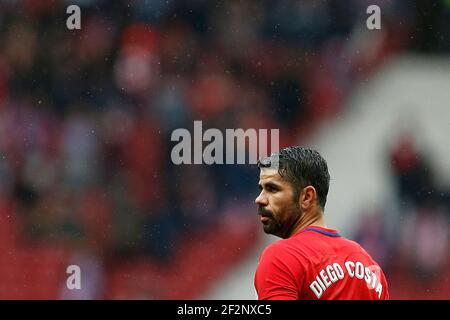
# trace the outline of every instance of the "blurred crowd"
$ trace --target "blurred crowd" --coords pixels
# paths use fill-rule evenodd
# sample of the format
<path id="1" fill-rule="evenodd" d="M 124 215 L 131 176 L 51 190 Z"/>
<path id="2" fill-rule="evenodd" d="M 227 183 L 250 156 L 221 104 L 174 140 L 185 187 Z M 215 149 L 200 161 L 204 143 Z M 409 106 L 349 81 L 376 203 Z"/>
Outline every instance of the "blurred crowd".
<path id="1" fill-rule="evenodd" d="M 101 259 L 124 259 L 131 255 L 146 255 L 170 263 L 179 235 L 219 225 L 226 209 L 254 199 L 257 169 L 242 165 L 176 166 L 170 161 L 171 133 L 176 128 L 192 129 L 194 120 L 202 120 L 204 127 L 224 128 L 280 128 L 280 146 L 301 142 L 319 123 L 340 114 L 349 93 L 393 53 L 405 50 L 424 52 L 449 52 L 450 8 L 448 1 L 342 1 L 214 1 L 88 0 L 84 1 L 28 0 L 16 1 L 0 0 L 0 199 L 13 205 L 22 222 L 20 228 L 27 242 L 61 243 L 68 247 L 83 248 Z M 378 3 L 382 9 L 382 30 L 369 31 L 366 27 L 366 6 Z M 79 4 L 81 8 L 81 30 L 68 30 L 66 8 L 70 4 Z M 418 177 L 397 176 L 402 199 L 410 198 Z M 400 158 L 396 172 L 403 169 Z"/>
<path id="2" fill-rule="evenodd" d="M 383 267 L 391 283 L 391 292 L 397 299 L 422 299 L 427 298 L 434 299 L 449 298 L 448 275 L 450 271 L 450 187 L 438 172 L 434 164 L 430 159 L 432 155 L 427 149 L 420 146 L 411 132 L 405 131 L 398 136 L 391 147 L 387 152 L 386 162 L 392 178 L 394 192 L 391 203 L 381 207 L 374 212 L 365 212 L 353 237 L 367 249 Z"/>

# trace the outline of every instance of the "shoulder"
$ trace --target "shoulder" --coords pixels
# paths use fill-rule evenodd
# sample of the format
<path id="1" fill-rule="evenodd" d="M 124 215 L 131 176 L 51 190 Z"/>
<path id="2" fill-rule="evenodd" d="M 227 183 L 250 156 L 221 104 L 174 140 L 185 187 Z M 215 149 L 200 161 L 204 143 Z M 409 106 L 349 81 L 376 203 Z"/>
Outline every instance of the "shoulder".
<path id="1" fill-rule="evenodd" d="M 286 254 L 289 251 L 284 240 L 279 240 L 277 241 L 272 243 L 266 247 L 263 251 L 261 255 L 261 257 L 277 257 L 277 256 Z"/>
<path id="2" fill-rule="evenodd" d="M 264 249 L 260 257 L 260 265 L 268 265 L 275 266 L 280 268 L 292 270 L 293 269 L 297 269 L 303 265 L 307 259 L 302 252 L 301 248 L 297 245 L 288 239 L 282 239 L 284 240 L 279 240 L 271 244 Z"/>
<path id="3" fill-rule="evenodd" d="M 261 258 L 277 258 L 292 254 L 292 249 L 287 239 L 283 239 L 285 240 L 279 240 L 267 246 L 263 251 L 261 255 Z"/>
<path id="4" fill-rule="evenodd" d="M 303 280 L 304 274 L 302 264 L 298 258 L 286 244 L 283 239 L 271 244 L 265 248 L 261 255 L 255 275 L 255 287 L 258 293 L 259 299 L 297 299 L 299 289 Z"/>
<path id="5" fill-rule="evenodd" d="M 351 251 L 354 255 L 364 257 L 370 260 L 373 260 L 371 256 L 360 244 L 355 241 L 345 238 L 342 239 L 347 243 L 347 246 Z"/>

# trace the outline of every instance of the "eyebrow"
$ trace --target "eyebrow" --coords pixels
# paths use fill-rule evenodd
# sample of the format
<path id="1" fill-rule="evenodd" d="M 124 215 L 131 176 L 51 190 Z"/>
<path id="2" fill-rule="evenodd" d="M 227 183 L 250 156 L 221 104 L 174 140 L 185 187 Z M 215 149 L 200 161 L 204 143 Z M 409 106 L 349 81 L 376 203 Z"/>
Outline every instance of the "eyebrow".
<path id="1" fill-rule="evenodd" d="M 265 183 L 266 188 L 268 186 L 274 188 L 280 189 L 281 187 L 281 186 L 273 182 L 272 182 L 268 181 L 270 182 Z M 261 184 L 260 183 L 258 184 L 259 190 L 263 190 L 261 189 L 263 188 Z"/>

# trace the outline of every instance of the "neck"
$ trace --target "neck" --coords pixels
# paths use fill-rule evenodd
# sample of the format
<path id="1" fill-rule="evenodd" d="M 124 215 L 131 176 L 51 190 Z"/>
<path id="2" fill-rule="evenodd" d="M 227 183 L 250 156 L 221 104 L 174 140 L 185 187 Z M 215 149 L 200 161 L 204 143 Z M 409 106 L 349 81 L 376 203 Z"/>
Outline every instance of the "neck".
<path id="1" fill-rule="evenodd" d="M 288 238 L 295 234 L 306 227 L 311 226 L 313 226 L 326 227 L 325 220 L 322 211 L 317 211 L 313 213 L 306 213 L 300 216 L 294 227 L 287 237 Z"/>

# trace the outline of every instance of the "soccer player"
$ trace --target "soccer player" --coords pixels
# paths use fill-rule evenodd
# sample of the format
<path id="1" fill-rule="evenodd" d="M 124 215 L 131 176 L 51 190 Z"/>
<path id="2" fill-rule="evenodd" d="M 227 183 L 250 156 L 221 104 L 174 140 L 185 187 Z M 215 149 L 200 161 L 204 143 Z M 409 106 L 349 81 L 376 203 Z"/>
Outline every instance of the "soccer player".
<path id="1" fill-rule="evenodd" d="M 259 185 L 260 193 L 255 202 L 258 206 L 258 213 L 265 233 L 283 238 L 268 246 L 261 255 L 255 275 L 255 286 L 259 300 L 279 299 L 285 300 L 308 299 L 366 299 L 381 300 L 389 298 L 387 281 L 381 268 L 360 245 L 343 237 L 335 230 L 326 227 L 324 216 L 324 209 L 329 188 L 330 177 L 326 162 L 316 150 L 296 146 L 286 148 L 259 161 L 258 166 L 260 170 Z"/>

